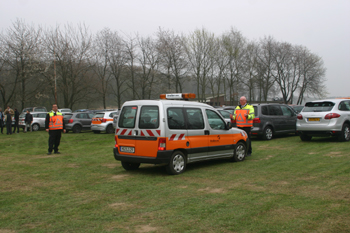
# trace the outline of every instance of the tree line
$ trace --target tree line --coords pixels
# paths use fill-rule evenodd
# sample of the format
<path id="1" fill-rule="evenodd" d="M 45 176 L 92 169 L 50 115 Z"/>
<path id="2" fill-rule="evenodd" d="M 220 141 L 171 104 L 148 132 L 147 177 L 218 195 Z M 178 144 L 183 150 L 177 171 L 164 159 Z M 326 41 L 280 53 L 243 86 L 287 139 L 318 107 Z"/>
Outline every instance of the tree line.
<path id="1" fill-rule="evenodd" d="M 41 105 L 50 106 L 55 100 L 55 86 L 57 90 L 58 107 L 76 108 L 121 107 L 126 100 L 158 98 L 160 93 L 195 92 L 199 101 L 204 102 L 207 96 L 219 97 L 223 93 L 231 105 L 235 105 L 241 95 L 246 95 L 249 101 L 267 101 L 272 97 L 281 95 L 285 103 L 301 104 L 305 96 L 322 96 L 326 93 L 325 82 L 325 68 L 322 58 L 303 46 L 277 41 L 271 36 L 262 38 L 256 41 L 245 38 L 240 31 L 232 28 L 218 37 L 204 28 L 185 34 L 178 34 L 173 31 L 160 29 L 152 36 L 126 35 L 106 28 L 93 34 L 82 24 L 75 26 L 69 24 L 46 29 L 39 26 L 30 25 L 19 19 L 10 27 L 0 33 L 0 106 L 15 105 L 22 108 Z"/>

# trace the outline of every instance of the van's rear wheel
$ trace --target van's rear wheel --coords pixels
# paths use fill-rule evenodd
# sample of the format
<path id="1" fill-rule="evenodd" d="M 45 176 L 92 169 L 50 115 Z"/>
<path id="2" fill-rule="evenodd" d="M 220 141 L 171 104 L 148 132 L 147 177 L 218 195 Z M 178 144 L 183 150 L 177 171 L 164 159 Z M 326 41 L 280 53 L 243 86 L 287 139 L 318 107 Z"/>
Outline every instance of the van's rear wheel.
<path id="1" fill-rule="evenodd" d="M 239 162 L 244 160 L 245 159 L 246 151 L 246 147 L 244 143 L 240 142 L 238 143 L 237 144 L 235 148 L 234 153 L 234 154 L 231 160 L 235 162 Z"/>
<path id="2" fill-rule="evenodd" d="M 268 126 L 263 130 L 263 134 L 262 136 L 264 140 L 271 140 L 273 137 L 273 129 L 269 126 Z"/>
<path id="3" fill-rule="evenodd" d="M 106 132 L 107 134 L 111 134 L 114 133 L 114 129 L 112 124 L 111 124 L 107 126 Z"/>
<path id="4" fill-rule="evenodd" d="M 140 163 L 135 163 L 123 162 L 122 160 L 121 164 L 122 162 L 122 167 L 126 170 L 136 170 L 140 167 Z"/>
<path id="5" fill-rule="evenodd" d="M 166 168 L 168 174 L 172 175 L 176 175 L 180 174 L 184 172 L 186 168 L 186 159 L 184 154 L 180 151 L 175 151 L 172 155 L 169 163 Z"/>

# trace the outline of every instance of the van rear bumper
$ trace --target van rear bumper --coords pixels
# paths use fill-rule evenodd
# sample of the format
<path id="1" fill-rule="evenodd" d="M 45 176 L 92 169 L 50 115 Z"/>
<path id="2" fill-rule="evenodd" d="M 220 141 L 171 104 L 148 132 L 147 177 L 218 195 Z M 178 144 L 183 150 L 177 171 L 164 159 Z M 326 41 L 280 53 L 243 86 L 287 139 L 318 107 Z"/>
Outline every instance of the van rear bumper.
<path id="1" fill-rule="evenodd" d="M 157 157 L 148 157 L 133 155 L 125 155 L 119 154 L 118 148 L 114 148 L 113 150 L 115 159 L 120 161 L 134 163 L 140 163 L 159 164 L 168 164 L 172 155 L 173 151 L 158 151 L 157 153 Z"/>

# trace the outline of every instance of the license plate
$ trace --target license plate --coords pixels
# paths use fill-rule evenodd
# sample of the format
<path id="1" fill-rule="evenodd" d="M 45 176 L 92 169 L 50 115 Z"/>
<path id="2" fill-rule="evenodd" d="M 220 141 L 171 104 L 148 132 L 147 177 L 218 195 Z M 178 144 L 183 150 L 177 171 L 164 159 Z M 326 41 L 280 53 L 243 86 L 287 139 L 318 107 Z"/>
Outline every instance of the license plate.
<path id="1" fill-rule="evenodd" d="M 120 149 L 121 152 L 134 153 L 135 152 L 135 148 L 133 147 L 127 147 L 121 146 Z"/>
<path id="2" fill-rule="evenodd" d="M 320 121 L 320 118 L 308 118 L 308 121 Z"/>

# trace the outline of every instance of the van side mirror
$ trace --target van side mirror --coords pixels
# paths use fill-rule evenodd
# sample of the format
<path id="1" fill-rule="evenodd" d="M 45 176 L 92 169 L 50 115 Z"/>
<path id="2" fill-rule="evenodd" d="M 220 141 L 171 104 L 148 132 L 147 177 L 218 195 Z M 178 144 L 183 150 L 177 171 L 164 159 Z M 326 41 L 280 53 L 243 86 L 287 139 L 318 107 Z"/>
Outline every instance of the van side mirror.
<path id="1" fill-rule="evenodd" d="M 227 122 L 226 127 L 226 129 L 228 129 L 232 128 L 232 126 L 231 122 Z"/>

